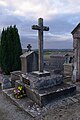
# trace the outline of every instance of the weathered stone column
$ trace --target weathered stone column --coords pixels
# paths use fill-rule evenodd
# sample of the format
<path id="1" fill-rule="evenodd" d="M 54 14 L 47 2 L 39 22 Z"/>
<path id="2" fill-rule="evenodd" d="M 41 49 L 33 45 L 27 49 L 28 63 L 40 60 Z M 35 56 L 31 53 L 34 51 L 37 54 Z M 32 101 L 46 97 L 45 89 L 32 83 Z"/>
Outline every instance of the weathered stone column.
<path id="1" fill-rule="evenodd" d="M 74 55 L 74 64 L 73 77 L 74 75 L 73 80 L 75 77 L 76 80 L 74 81 L 79 80 L 80 82 L 80 22 L 74 29 L 71 33 L 72 33 L 73 37 L 73 41 Z"/>
<path id="2" fill-rule="evenodd" d="M 38 45 L 39 51 L 38 49 L 39 53 L 39 71 L 42 72 L 43 72 L 43 29 L 40 29 L 38 32 Z M 39 18 L 41 19 L 38 19 L 38 25 L 42 27 L 40 28 L 43 28 L 43 19 Z"/>
<path id="3" fill-rule="evenodd" d="M 72 79 L 74 81 L 76 81 L 78 76 L 77 73 L 78 75 L 77 71 L 78 73 L 78 61 L 77 63 L 78 59 L 78 56 L 77 58 L 78 54 L 78 48 L 77 50 L 78 40 L 75 38 L 73 38 L 73 46 L 74 50 L 73 48 L 74 56 L 74 64 L 73 62 L 74 67 Z"/>
<path id="4" fill-rule="evenodd" d="M 33 24 L 32 29 L 37 30 L 38 30 L 38 44 L 39 58 L 39 72 L 43 72 L 43 63 L 44 65 L 43 58 L 43 31 L 49 31 L 49 27 L 43 26 L 43 20 L 44 19 L 40 18 L 38 20 L 38 25 L 34 25 Z"/>
<path id="5" fill-rule="evenodd" d="M 77 48 L 78 52 L 78 56 L 76 56 L 77 58 L 77 69 L 78 71 L 77 72 L 78 76 L 77 74 L 77 79 L 80 80 L 80 39 L 78 39 L 78 44 Z"/>

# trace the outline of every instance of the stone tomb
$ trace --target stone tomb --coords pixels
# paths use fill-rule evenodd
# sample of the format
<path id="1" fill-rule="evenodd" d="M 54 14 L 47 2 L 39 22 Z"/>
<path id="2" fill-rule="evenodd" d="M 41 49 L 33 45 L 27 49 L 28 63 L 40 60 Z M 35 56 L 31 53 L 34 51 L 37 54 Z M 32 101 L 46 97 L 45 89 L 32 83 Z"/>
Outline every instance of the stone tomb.
<path id="1" fill-rule="evenodd" d="M 54 75 L 43 77 L 39 77 L 35 75 L 32 75 L 30 72 L 30 74 L 28 73 L 27 75 L 23 75 L 22 77 L 22 81 L 18 80 L 18 82 L 17 80 L 15 86 L 17 89 L 17 86 L 21 85 L 25 86 L 26 92 L 27 97 L 28 97 L 42 107 L 43 106 L 54 100 L 59 99 L 64 96 L 70 95 L 75 93 L 76 91 L 76 87 L 75 85 L 71 85 L 69 84 L 63 83 L 63 79 L 61 75 Z"/>
<path id="2" fill-rule="evenodd" d="M 26 73 L 38 70 L 38 54 L 36 52 L 32 51 L 29 51 L 28 49 L 28 51 L 24 53 L 24 54 L 20 56 L 21 60 L 21 69 L 22 73 L 26 74 Z"/>
<path id="3" fill-rule="evenodd" d="M 45 105 L 46 104 L 50 101 L 58 98 L 64 95 L 70 94 L 75 92 L 76 88 L 76 86 L 63 83 L 63 75 L 57 75 L 59 74 L 55 75 L 56 74 L 51 75 L 49 72 L 45 71 L 44 72 L 43 61 L 43 31 L 48 31 L 49 29 L 49 27 L 47 27 L 43 26 L 43 20 L 44 19 L 40 18 L 38 20 L 38 25 L 33 25 L 32 28 L 36 30 L 38 30 L 38 34 L 39 48 L 39 57 L 38 61 L 39 65 L 39 70 L 37 71 L 33 71 L 29 73 L 23 74 L 22 75 L 22 80 L 20 81 L 16 81 L 16 82 L 15 86 L 17 87 L 19 85 L 24 85 L 25 87 L 27 96 L 41 106 Z"/>
<path id="4" fill-rule="evenodd" d="M 73 76 L 73 80 L 76 81 L 80 81 L 80 22 L 74 29 L 71 33 L 73 37 L 73 46 L 74 50 L 73 48 L 74 52 L 74 65 Z"/>
<path id="5" fill-rule="evenodd" d="M 29 43 L 27 47 L 28 48 L 27 51 L 20 56 L 21 60 L 21 71 L 14 71 L 10 73 L 11 75 L 11 81 L 12 87 L 15 87 L 15 82 L 16 80 L 20 80 L 22 75 L 23 74 L 27 74 L 25 73 L 31 72 L 35 70 L 38 70 L 38 54 L 35 52 L 31 50 L 31 46 Z"/>

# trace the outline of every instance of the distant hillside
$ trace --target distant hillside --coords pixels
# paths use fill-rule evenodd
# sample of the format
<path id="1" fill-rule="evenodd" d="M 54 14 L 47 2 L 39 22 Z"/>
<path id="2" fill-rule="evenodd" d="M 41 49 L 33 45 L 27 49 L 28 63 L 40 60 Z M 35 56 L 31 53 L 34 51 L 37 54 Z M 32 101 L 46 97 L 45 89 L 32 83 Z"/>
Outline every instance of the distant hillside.
<path id="1" fill-rule="evenodd" d="M 73 52 L 73 49 L 44 49 L 44 52 Z M 23 53 L 27 51 L 27 47 L 26 50 L 24 47 L 22 50 Z M 38 51 L 38 49 L 31 49 L 34 51 Z"/>

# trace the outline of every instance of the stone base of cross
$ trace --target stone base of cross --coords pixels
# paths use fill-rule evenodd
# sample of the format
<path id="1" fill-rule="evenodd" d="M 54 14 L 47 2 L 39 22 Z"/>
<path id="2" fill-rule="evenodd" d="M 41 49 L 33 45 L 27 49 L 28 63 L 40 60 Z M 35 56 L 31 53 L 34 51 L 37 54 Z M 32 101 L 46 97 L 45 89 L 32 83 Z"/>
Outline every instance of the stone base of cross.
<path id="1" fill-rule="evenodd" d="M 50 76 L 50 72 L 44 70 L 43 72 L 36 71 L 32 72 L 32 74 L 38 77 L 43 77 Z"/>

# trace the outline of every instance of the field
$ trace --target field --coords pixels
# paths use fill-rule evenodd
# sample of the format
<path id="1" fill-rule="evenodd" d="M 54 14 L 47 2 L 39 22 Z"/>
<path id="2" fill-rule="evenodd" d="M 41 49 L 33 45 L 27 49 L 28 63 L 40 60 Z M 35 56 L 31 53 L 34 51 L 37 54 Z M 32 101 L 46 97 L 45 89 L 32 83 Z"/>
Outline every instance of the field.
<path id="1" fill-rule="evenodd" d="M 44 50 L 44 59 L 49 59 L 51 54 L 55 55 L 56 54 L 72 54 L 73 52 L 73 50 L 71 49 L 54 49 L 50 50 L 52 49 L 46 49 L 48 50 Z"/>

